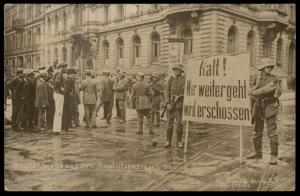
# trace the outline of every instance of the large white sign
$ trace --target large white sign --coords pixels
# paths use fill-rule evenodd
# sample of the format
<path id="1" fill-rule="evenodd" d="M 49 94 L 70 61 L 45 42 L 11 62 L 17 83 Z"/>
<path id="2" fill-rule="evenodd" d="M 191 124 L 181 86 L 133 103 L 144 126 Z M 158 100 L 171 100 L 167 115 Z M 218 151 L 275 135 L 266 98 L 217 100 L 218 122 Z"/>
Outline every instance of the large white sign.
<path id="1" fill-rule="evenodd" d="M 248 52 L 236 55 L 221 55 L 209 57 L 198 60 L 191 59 L 187 65 L 186 84 L 184 95 L 183 119 L 186 120 L 207 123 L 227 124 L 234 125 L 244 125 L 248 126 L 251 125 L 250 98 L 247 93 L 249 88 L 249 81 L 250 77 L 249 70 L 249 64 L 250 58 Z"/>

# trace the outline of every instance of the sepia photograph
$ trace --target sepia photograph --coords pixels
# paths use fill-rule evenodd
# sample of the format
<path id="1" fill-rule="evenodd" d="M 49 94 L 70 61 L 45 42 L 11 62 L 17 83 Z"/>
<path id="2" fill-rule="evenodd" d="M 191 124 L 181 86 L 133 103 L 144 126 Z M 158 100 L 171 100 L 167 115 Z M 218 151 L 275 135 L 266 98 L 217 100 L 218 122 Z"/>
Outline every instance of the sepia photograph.
<path id="1" fill-rule="evenodd" d="M 4 42 L 4 130 L 4 191 L 162 191 L 295 191 L 296 103 L 296 5 L 292 3 L 270 4 L 189 3 L 185 4 L 50 4 L 10 3 L 3 6 Z"/>

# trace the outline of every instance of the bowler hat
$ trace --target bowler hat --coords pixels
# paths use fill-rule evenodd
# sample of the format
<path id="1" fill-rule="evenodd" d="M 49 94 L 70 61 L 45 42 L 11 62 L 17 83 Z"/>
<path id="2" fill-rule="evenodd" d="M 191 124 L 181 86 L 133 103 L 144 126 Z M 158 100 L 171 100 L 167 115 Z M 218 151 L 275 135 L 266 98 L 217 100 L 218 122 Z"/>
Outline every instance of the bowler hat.
<path id="1" fill-rule="evenodd" d="M 153 77 L 159 78 L 160 77 L 158 73 L 156 72 L 152 74 L 152 78 Z"/>
<path id="2" fill-rule="evenodd" d="M 70 74 L 76 74 L 77 73 L 75 69 L 73 68 L 69 68 L 68 70 L 67 68 L 67 73 Z"/>
<path id="3" fill-rule="evenodd" d="M 54 73 L 54 67 L 53 66 L 49 66 L 47 70 L 48 73 Z"/>
<path id="4" fill-rule="evenodd" d="M 259 64 L 258 69 L 260 71 L 261 71 L 266 67 L 272 67 L 272 70 L 275 66 L 275 62 L 273 61 L 269 58 L 264 58 L 262 59 L 261 60 Z"/>
<path id="5" fill-rule="evenodd" d="M 20 69 L 17 69 L 16 74 L 23 74 L 23 72 L 24 72 L 22 68 L 18 68 Z"/>
<path id="6" fill-rule="evenodd" d="M 41 66 L 37 69 L 40 70 L 45 70 L 47 68 L 45 66 Z"/>
<path id="7" fill-rule="evenodd" d="M 183 67 L 183 65 L 181 64 L 176 64 L 175 67 L 174 65 L 172 69 L 175 70 L 177 70 L 175 69 L 182 71 L 180 72 L 184 72 Z"/>
<path id="8" fill-rule="evenodd" d="M 105 74 L 109 75 L 110 73 L 110 71 L 106 70 L 105 71 L 104 69 L 103 74 Z"/>

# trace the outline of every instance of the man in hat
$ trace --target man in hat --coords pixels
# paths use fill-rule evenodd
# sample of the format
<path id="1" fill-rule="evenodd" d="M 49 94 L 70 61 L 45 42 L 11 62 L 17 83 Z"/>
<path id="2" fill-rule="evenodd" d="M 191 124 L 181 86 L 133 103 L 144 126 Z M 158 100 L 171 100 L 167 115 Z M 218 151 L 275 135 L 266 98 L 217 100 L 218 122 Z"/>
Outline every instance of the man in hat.
<path id="1" fill-rule="evenodd" d="M 45 78 L 47 74 L 47 72 L 43 70 L 44 71 L 40 71 L 40 76 L 37 81 L 36 92 L 35 103 L 34 103 L 36 108 L 38 109 L 38 124 L 36 130 L 37 131 L 41 131 L 45 130 L 45 126 L 46 124 L 45 120 L 46 114 L 46 109 L 49 105 L 48 98 L 47 88 L 45 80 Z"/>
<path id="2" fill-rule="evenodd" d="M 33 124 L 35 105 L 34 107 L 35 95 L 35 90 L 34 75 L 33 70 L 27 70 L 29 71 L 25 74 L 24 81 L 25 81 L 24 88 L 24 108 L 23 123 L 23 127 L 26 129 L 32 130 L 33 128 Z"/>
<path id="3" fill-rule="evenodd" d="M 74 84 L 71 79 L 71 76 L 73 72 L 72 69 L 66 69 L 65 73 L 63 73 L 64 83 L 64 101 L 65 99 L 63 106 L 62 125 L 62 130 L 67 131 L 72 127 L 71 118 L 72 120 L 72 97 L 74 89 L 73 84 L 74 86 Z"/>
<path id="4" fill-rule="evenodd" d="M 144 116 L 147 118 L 149 126 L 149 134 L 153 134 L 153 127 L 151 115 L 151 94 L 152 94 L 150 85 L 146 82 L 144 80 L 144 73 L 140 72 L 137 75 L 137 77 L 138 81 L 133 85 L 131 95 L 131 101 L 136 108 L 138 117 L 139 125 L 139 130 L 135 133 L 143 135 L 143 120 Z"/>
<path id="5" fill-rule="evenodd" d="M 277 164 L 278 150 L 278 136 L 276 130 L 277 125 L 276 122 L 276 117 L 278 113 L 279 99 L 278 99 L 281 94 L 281 89 L 279 84 L 278 79 L 275 75 L 271 74 L 272 69 L 275 67 L 275 63 L 269 58 L 265 58 L 261 60 L 260 65 L 258 69 L 262 73 L 257 78 L 254 83 L 253 89 L 248 92 L 254 102 L 253 106 L 252 119 L 252 123 L 255 124 L 253 137 L 253 141 L 255 152 L 251 155 L 247 156 L 247 159 L 262 159 L 262 138 L 263 134 L 264 122 L 266 122 L 267 126 L 267 133 L 270 140 L 271 156 L 270 164 L 275 165 Z"/>
<path id="6" fill-rule="evenodd" d="M 126 91 L 127 83 L 126 76 L 126 72 L 120 72 L 119 75 L 119 80 L 117 84 L 113 88 L 115 92 L 116 101 L 116 105 L 117 111 L 119 107 L 120 117 L 120 123 L 124 123 L 126 120 L 126 108 L 125 104 L 126 96 Z"/>
<path id="7" fill-rule="evenodd" d="M 96 81 L 92 79 L 91 72 L 92 71 L 86 70 L 86 75 L 87 77 L 80 83 L 78 83 L 78 89 L 81 91 L 83 91 L 83 101 L 85 113 L 86 128 L 90 128 L 92 122 L 92 128 L 97 128 L 96 125 L 96 112 L 97 94 L 98 92 L 97 85 Z"/>
<path id="8" fill-rule="evenodd" d="M 9 81 L 8 81 L 7 85 L 11 92 L 12 102 L 12 129 L 17 130 L 19 130 L 21 121 L 23 120 L 23 116 L 22 118 L 24 107 L 24 97 L 25 99 L 24 92 L 24 86 L 25 82 L 24 79 L 23 70 L 24 69 L 20 68 L 16 71 L 16 77 Z"/>
<path id="9" fill-rule="evenodd" d="M 114 84 L 113 80 L 110 79 L 110 72 L 108 71 L 104 71 L 103 73 L 105 78 L 104 79 L 102 83 L 101 96 L 103 103 L 104 112 L 104 116 L 106 120 L 107 123 L 110 124 L 110 122 L 112 114 L 112 108 L 113 104 L 114 92 L 113 90 Z"/>
<path id="10" fill-rule="evenodd" d="M 116 72 L 116 76 L 114 78 L 114 85 L 117 86 L 117 85 L 120 80 L 120 78 L 122 74 L 120 69 L 117 69 Z M 115 117 L 113 118 L 118 119 L 119 119 L 121 118 L 119 106 L 118 100 L 116 99 L 116 111 L 117 113 Z M 114 97 L 116 98 L 116 96 Z"/>
<path id="11" fill-rule="evenodd" d="M 160 81 L 160 79 L 158 73 L 154 73 L 152 76 L 152 89 L 153 93 L 152 102 L 152 123 L 153 121 L 155 128 L 156 126 L 159 127 L 160 125 L 160 111 L 161 97 L 164 93 L 164 90 L 162 85 Z"/>
<path id="12" fill-rule="evenodd" d="M 168 114 L 167 115 L 168 119 L 167 140 L 166 144 L 165 142 L 165 147 L 170 147 L 172 138 L 174 121 L 176 118 L 177 136 L 177 145 L 179 148 L 183 148 L 182 140 L 183 128 L 182 118 L 183 104 L 183 96 L 184 92 L 185 80 L 182 76 L 183 71 L 184 72 L 182 64 L 176 64 L 173 68 L 173 69 L 175 76 L 170 78 L 167 83 L 165 91 L 165 99 L 167 106 L 167 110 Z"/>
<path id="13" fill-rule="evenodd" d="M 70 67 L 69 72 L 70 84 L 72 89 L 71 98 L 71 121 L 73 121 L 75 127 L 79 127 L 80 126 L 79 119 L 79 115 L 78 104 L 80 104 L 80 98 L 78 89 L 76 87 L 76 75 L 77 73 L 75 69 L 71 68 Z"/>
<path id="14" fill-rule="evenodd" d="M 56 134 L 61 134 L 62 132 L 62 118 L 63 114 L 64 96 L 64 82 L 63 73 L 64 73 L 67 66 L 67 64 L 63 63 L 62 63 L 58 65 L 58 71 L 54 76 L 54 91 L 53 96 L 55 104 L 55 111 L 53 123 L 53 132 Z"/>
<path id="15" fill-rule="evenodd" d="M 55 110 L 55 102 L 53 97 L 54 89 L 53 82 L 53 78 L 52 74 L 48 72 L 48 73 L 45 78 L 46 84 L 47 89 L 48 99 L 49 104 L 46 110 L 46 118 L 47 124 L 50 130 L 51 129 L 53 128 L 53 122 Z"/>

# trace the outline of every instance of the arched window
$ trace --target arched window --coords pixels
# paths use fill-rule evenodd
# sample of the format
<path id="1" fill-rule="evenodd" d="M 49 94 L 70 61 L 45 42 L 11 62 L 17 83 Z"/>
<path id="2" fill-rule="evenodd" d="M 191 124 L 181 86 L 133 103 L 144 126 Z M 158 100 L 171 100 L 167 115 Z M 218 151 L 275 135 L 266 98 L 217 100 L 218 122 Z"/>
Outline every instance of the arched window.
<path id="1" fill-rule="evenodd" d="M 133 64 L 136 65 L 140 64 L 141 48 L 141 41 L 139 36 L 135 35 L 133 39 Z"/>
<path id="2" fill-rule="evenodd" d="M 183 30 L 183 33 L 182 31 L 181 36 L 184 40 L 184 55 L 187 55 L 188 56 L 192 54 L 192 46 L 193 48 L 192 44 L 193 40 L 192 39 L 192 32 L 190 28 Z"/>
<path id="3" fill-rule="evenodd" d="M 291 42 L 289 46 L 289 50 L 288 53 L 289 51 L 288 67 L 288 73 L 291 74 L 295 74 L 295 46 L 294 42 Z"/>
<path id="4" fill-rule="evenodd" d="M 118 65 L 123 65 L 123 60 L 124 46 L 124 42 L 122 38 L 118 38 L 117 41 L 117 61 Z"/>
<path id="5" fill-rule="evenodd" d="M 104 62 L 104 66 L 108 66 L 109 54 L 109 44 L 107 40 L 106 39 L 103 43 L 103 52 Z"/>
<path id="6" fill-rule="evenodd" d="M 238 51 L 238 33 L 236 27 L 232 26 L 231 26 L 228 32 L 228 44 L 227 53 L 230 54 L 234 53 Z"/>
<path id="7" fill-rule="evenodd" d="M 26 61 L 27 66 L 26 67 L 30 69 L 32 69 L 31 57 L 29 55 L 27 58 L 27 63 Z"/>
<path id="8" fill-rule="evenodd" d="M 54 60 L 57 61 L 58 59 L 58 50 L 59 49 L 55 48 L 54 53 Z"/>
<path id="9" fill-rule="evenodd" d="M 67 50 L 64 46 L 62 49 L 62 62 L 66 63 L 67 61 Z"/>
<path id="10" fill-rule="evenodd" d="M 47 34 L 50 34 L 51 30 L 51 19 L 49 17 L 47 23 L 48 21 L 48 30 Z"/>
<path id="11" fill-rule="evenodd" d="M 160 37 L 158 33 L 154 33 L 153 35 L 152 33 L 151 40 L 151 63 L 155 63 L 159 62 L 160 50 Z"/>
<path id="12" fill-rule="evenodd" d="M 251 30 L 248 34 L 247 39 L 247 51 L 249 52 L 250 56 L 250 65 L 255 65 L 255 33 L 252 31 Z"/>
<path id="13" fill-rule="evenodd" d="M 280 37 L 277 42 L 277 50 L 276 61 L 276 65 L 281 66 L 282 64 L 282 42 L 283 42 L 281 37 Z"/>

